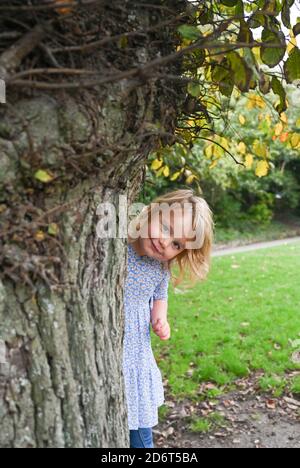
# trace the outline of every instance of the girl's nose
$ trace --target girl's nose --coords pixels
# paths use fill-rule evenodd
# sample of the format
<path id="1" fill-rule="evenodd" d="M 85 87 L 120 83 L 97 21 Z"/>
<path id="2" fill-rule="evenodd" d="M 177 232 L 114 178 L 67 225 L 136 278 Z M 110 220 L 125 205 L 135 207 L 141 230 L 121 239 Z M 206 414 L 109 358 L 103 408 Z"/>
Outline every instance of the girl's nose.
<path id="1" fill-rule="evenodd" d="M 166 249 L 171 241 L 171 239 L 169 238 L 160 238 L 160 244 L 164 250 Z"/>

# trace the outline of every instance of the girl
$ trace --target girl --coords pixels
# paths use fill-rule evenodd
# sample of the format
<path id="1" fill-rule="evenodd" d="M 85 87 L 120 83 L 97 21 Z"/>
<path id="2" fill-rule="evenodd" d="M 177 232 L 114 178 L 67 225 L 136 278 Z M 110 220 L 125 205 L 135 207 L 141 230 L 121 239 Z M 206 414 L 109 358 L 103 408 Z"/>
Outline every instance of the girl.
<path id="1" fill-rule="evenodd" d="M 158 407 L 164 403 L 164 392 L 161 373 L 157 365 L 151 347 L 150 322 L 154 333 L 162 340 L 170 339 L 170 326 L 167 319 L 168 283 L 171 277 L 175 279 L 174 286 L 178 285 L 183 279 L 185 272 L 188 272 L 192 281 L 205 279 L 209 271 L 211 250 L 213 239 L 213 225 L 212 212 L 204 199 L 195 195 L 192 189 L 182 189 L 167 193 L 156 198 L 150 205 L 146 206 L 133 222 L 129 224 L 128 245 L 128 264 L 124 298 L 125 320 L 125 329 L 123 347 L 123 370 L 128 413 L 128 421 L 130 433 L 130 448 L 153 448 L 152 427 L 158 424 Z M 176 263 L 180 273 L 178 278 L 171 276 L 171 266 Z"/>

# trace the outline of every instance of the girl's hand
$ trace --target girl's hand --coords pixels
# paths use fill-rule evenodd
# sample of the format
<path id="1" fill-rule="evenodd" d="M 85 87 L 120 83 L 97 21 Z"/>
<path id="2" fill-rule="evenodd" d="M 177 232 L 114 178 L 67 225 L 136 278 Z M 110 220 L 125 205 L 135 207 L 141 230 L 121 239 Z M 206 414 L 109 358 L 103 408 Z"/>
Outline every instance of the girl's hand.
<path id="1" fill-rule="evenodd" d="M 160 318 L 156 321 L 156 323 L 151 325 L 155 334 L 160 337 L 161 340 L 168 340 L 170 337 L 170 327 L 168 322 L 167 321 L 163 322 Z"/>

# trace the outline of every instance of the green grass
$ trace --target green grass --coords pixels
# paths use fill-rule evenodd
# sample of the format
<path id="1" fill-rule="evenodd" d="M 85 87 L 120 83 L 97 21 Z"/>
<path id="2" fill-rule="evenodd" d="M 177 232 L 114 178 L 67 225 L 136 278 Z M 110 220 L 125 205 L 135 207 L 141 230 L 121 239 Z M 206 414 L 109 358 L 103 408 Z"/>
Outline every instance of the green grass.
<path id="1" fill-rule="evenodd" d="M 300 376 L 298 376 L 294 378 L 291 383 L 291 391 L 296 394 L 300 395 Z"/>
<path id="2" fill-rule="evenodd" d="M 226 427 L 226 421 L 224 416 L 217 412 L 214 412 L 210 414 L 205 418 L 200 418 L 196 416 L 193 416 L 189 425 L 189 429 L 194 432 L 203 433 L 207 433 L 211 431 L 213 429 L 217 429 Z"/>
<path id="3" fill-rule="evenodd" d="M 300 242 L 288 245 L 226 256 L 213 258 L 211 271 L 206 281 L 198 284 L 192 289 L 184 291 L 181 285 L 176 290 L 170 285 L 168 314 L 171 327 L 171 339 L 164 342 L 153 334 L 152 343 L 155 356 L 164 378 L 168 379 L 172 395 L 178 398 L 199 398 L 204 397 L 199 390 L 201 382 L 211 382 L 222 390 L 233 384 L 236 379 L 246 376 L 255 371 L 264 371 L 264 376 L 260 381 L 261 389 L 265 391 L 273 390 L 280 395 L 289 384 L 295 393 L 300 393 L 300 378 L 296 377 L 291 383 L 286 381 L 286 372 L 300 368 L 291 358 L 294 350 L 292 342 L 300 339 Z"/>
<path id="4" fill-rule="evenodd" d="M 190 424 L 190 430 L 194 432 L 203 433 L 205 434 L 206 433 L 210 432 L 212 426 L 211 422 L 207 419 L 203 418 L 198 418 Z"/>

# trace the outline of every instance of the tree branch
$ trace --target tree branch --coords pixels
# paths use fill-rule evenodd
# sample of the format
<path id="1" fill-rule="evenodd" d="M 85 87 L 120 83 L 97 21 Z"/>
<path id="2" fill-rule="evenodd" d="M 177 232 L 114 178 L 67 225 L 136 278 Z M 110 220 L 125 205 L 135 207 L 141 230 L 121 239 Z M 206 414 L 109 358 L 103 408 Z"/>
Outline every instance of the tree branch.
<path id="1" fill-rule="evenodd" d="M 49 27 L 49 23 L 42 25 L 38 25 L 31 31 L 26 34 L 18 41 L 7 50 L 0 55 L 0 78 L 5 80 L 8 79 L 9 75 L 17 69 L 20 65 L 23 59 L 40 43 L 41 39 L 45 36 L 47 28 Z"/>
<path id="2" fill-rule="evenodd" d="M 70 1 L 63 2 L 58 4 L 54 1 L 51 3 L 43 5 L 39 5 L 17 6 L 10 6 L 8 5 L 0 6 L 0 11 L 23 12 L 37 11 L 58 10 L 62 8 L 72 8 L 80 6 L 87 6 L 91 5 L 95 3 L 103 2 L 103 0 L 72 0 L 72 2 Z"/>

